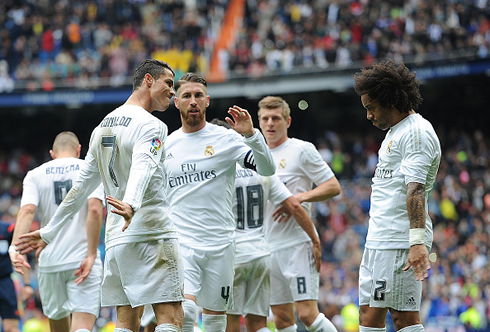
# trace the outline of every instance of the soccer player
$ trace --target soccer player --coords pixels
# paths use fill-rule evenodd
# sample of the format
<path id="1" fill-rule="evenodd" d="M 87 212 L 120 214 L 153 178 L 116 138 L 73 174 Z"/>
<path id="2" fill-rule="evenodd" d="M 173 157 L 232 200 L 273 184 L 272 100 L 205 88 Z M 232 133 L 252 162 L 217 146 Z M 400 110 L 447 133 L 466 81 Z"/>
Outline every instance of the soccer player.
<path id="1" fill-rule="evenodd" d="M 290 221 L 284 222 L 274 222 L 274 214 L 279 214 L 282 209 L 276 210 L 274 205 L 269 202 L 266 220 L 264 224 L 266 240 L 271 251 L 271 308 L 274 315 L 275 324 L 278 331 L 292 332 L 297 330 L 294 309 L 309 331 L 335 332 L 336 328 L 318 309 L 319 271 L 316 267 L 312 248 L 313 244 L 310 237 L 301 227 L 299 223 Z M 288 137 L 287 131 L 291 123 L 290 108 L 286 101 L 279 97 L 273 96 L 268 96 L 260 100 L 258 114 L 260 127 L 267 141 L 277 167 L 277 174 L 281 180 L 305 208 L 310 216 L 311 202 L 321 201 L 331 198 L 340 194 L 340 185 L 330 167 L 326 164 L 313 144 L 302 140 Z M 287 212 L 283 219 L 289 219 Z M 313 189 L 313 184 L 318 185 Z"/>
<path id="2" fill-rule="evenodd" d="M 165 157 L 164 144 L 167 134 L 167 125 L 151 114 L 154 110 L 163 111 L 167 109 L 174 94 L 173 86 L 174 72 L 166 62 L 150 59 L 139 64 L 133 76 L 133 92 L 125 103 L 107 115 L 93 131 L 85 165 L 80 172 L 80 176 L 49 223 L 39 231 L 24 235 L 18 245 L 23 253 L 38 247 L 42 248 L 52 241 L 60 226 L 74 214 L 90 192 L 102 181 L 107 197 L 107 202 L 113 206 L 108 212 L 105 241 L 106 249 L 101 298 L 102 306 L 116 306 L 117 316 L 115 332 L 138 331 L 144 304 L 152 304 L 157 320 L 156 331 L 179 331 L 182 325 L 183 315 L 182 307 L 183 295 L 183 266 L 175 228 L 169 216 L 165 188 L 165 174 L 162 161 Z"/>
<path id="3" fill-rule="evenodd" d="M 236 225 L 235 275 L 233 289 L 233 308 L 227 311 L 227 332 L 240 332 L 240 319 L 243 314 L 247 331 L 252 332 L 258 331 L 263 332 L 270 331 L 267 327 L 267 317 L 269 312 L 270 296 L 270 252 L 264 237 L 263 226 L 265 210 L 268 200 L 276 205 L 281 204 L 292 214 L 311 239 L 313 244 L 313 254 L 318 272 L 321 265 L 321 244 L 310 218 L 297 200 L 279 179 L 276 174 L 270 177 L 263 177 L 252 171 L 237 165 L 233 209 Z M 230 128 L 228 123 L 214 118 L 211 123 Z"/>
<path id="4" fill-rule="evenodd" d="M 376 64 L 355 74 L 355 90 L 367 112 L 367 117 L 377 128 L 388 131 L 378 153 L 378 162 L 373 178 L 369 224 L 367 237 L 359 274 L 360 332 L 386 332 L 385 320 L 388 309 L 397 331 L 411 332 L 424 331 L 419 315 L 423 280 L 427 278 L 430 267 L 428 256 L 433 240 L 432 223 L 428 213 L 427 199 L 433 188 L 441 157 L 441 149 L 439 140 L 431 124 L 415 111 L 422 102 L 417 78 L 403 63 L 397 66 L 390 61 Z"/>
<path id="5" fill-rule="evenodd" d="M 20 318 L 18 309 L 17 296 L 12 278 L 11 279 L 12 265 L 9 255 L 9 247 L 12 241 L 15 224 L 12 224 L 0 221 L 0 303 L 0 317 L 3 327 L 3 331 L 8 332 L 20 332 L 19 325 Z M 29 279 L 26 273 L 24 276 L 24 286 L 21 292 L 22 300 L 26 300 L 32 296 L 34 292 L 29 283 Z"/>
<path id="6" fill-rule="evenodd" d="M 74 331 L 92 331 L 95 321 L 99 314 L 100 304 L 100 285 L 102 278 L 102 263 L 97 248 L 102 222 L 104 191 L 101 184 L 88 198 L 81 208 L 53 239 L 51 244 L 39 255 L 38 274 L 37 276 L 43 312 L 48 317 L 51 332 L 65 332 Z M 47 224 L 68 192 L 74 184 L 85 161 L 79 159 L 81 146 L 76 135 L 71 132 L 62 132 L 56 136 L 50 154 L 53 159 L 28 172 L 24 180 L 20 211 L 17 216 L 13 238 L 14 243 L 18 241 L 19 235 L 29 232 L 37 210 L 41 218 L 41 228 Z M 16 271 L 23 274 L 23 268 L 29 266 L 24 257 L 13 249 L 10 254 Z"/>
<path id="7" fill-rule="evenodd" d="M 267 327 L 267 317 L 269 313 L 270 297 L 270 251 L 264 237 L 263 224 L 268 200 L 271 204 L 284 206 L 308 235 L 312 243 L 312 255 L 316 269 L 320 272 L 321 262 L 321 243 L 313 224 L 305 209 L 279 179 L 276 175 L 269 177 L 263 177 L 252 171 L 237 166 L 235 189 L 234 211 L 236 219 L 236 238 L 235 273 L 233 291 L 234 308 L 228 311 L 227 332 L 240 332 L 240 315 L 244 316 L 247 331 L 252 332 L 258 331 L 263 332 L 270 331 Z"/>
<path id="8" fill-rule="evenodd" d="M 164 163 L 167 173 L 167 192 L 170 204 L 170 214 L 176 225 L 184 259 L 185 273 L 185 283 L 184 322 L 183 331 L 193 331 L 198 305 L 203 307 L 203 325 L 205 330 L 214 332 L 225 331 L 226 325 L 226 313 L 232 302 L 232 295 L 235 239 L 235 224 L 232 209 L 236 164 L 237 162 L 245 168 L 252 169 L 263 175 L 273 175 L 275 170 L 271 154 L 264 139 L 259 130 L 254 129 L 250 114 L 245 110 L 236 106 L 229 108 L 228 112 L 233 119 L 226 117 L 227 121 L 234 130 L 230 130 L 206 122 L 206 109 L 211 98 L 207 95 L 207 82 L 201 77 L 192 73 L 186 73 L 175 84 L 176 95 L 174 99 L 175 104 L 181 115 L 182 127 L 170 135 L 166 143 L 167 156 Z"/>

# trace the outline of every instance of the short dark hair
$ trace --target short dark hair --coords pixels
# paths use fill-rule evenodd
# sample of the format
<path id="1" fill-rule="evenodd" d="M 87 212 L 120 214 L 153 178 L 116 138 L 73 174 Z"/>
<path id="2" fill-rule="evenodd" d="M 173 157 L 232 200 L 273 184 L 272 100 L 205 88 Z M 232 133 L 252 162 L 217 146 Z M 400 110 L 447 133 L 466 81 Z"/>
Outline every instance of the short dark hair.
<path id="1" fill-rule="evenodd" d="M 393 107 L 399 111 L 407 113 L 411 110 L 416 110 L 420 105 L 423 99 L 420 94 L 419 89 L 419 83 L 416 77 L 416 73 L 410 73 L 409 69 L 402 63 L 397 66 L 394 65 L 393 61 L 389 60 L 374 64 L 369 68 L 363 68 L 361 71 L 354 74 L 355 83 L 354 88 L 356 92 L 359 96 L 366 95 L 375 100 L 384 108 L 389 108 Z"/>
<path id="2" fill-rule="evenodd" d="M 177 93 L 178 90 L 183 84 L 188 83 L 198 83 L 202 84 L 206 87 L 207 87 L 207 83 L 205 79 L 199 75 L 194 73 L 190 72 L 186 73 L 175 83 L 174 88 Z"/>
<path id="3" fill-rule="evenodd" d="M 156 80 L 163 74 L 165 73 L 165 70 L 169 70 L 175 77 L 175 73 L 169 64 L 163 61 L 152 59 L 147 59 L 140 63 L 136 69 L 133 75 L 133 91 L 137 90 L 141 85 L 146 74 L 149 74 Z"/>

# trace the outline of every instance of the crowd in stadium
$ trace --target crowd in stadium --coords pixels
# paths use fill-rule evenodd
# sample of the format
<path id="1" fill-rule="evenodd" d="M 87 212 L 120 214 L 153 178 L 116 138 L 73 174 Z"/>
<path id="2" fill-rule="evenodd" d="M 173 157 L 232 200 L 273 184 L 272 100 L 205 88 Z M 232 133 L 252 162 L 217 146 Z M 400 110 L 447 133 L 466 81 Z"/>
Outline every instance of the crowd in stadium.
<path id="1" fill-rule="evenodd" d="M 433 61 L 455 58 L 487 57 L 490 44 L 490 32 L 489 7 L 487 1 L 341 1 L 304 1 L 288 0 L 286 1 L 248 1 L 244 26 L 235 47 L 230 53 L 229 66 L 233 72 L 255 76 L 261 76 L 265 72 L 287 74 L 307 68 L 311 70 L 348 67 L 356 62 L 369 65 L 377 58 L 390 58 L 394 60 L 420 64 Z"/>
<path id="2" fill-rule="evenodd" d="M 220 27 L 228 1 L 98 1 L 90 2 L 42 1 L 34 5 L 29 0 L 16 1 L 1 1 L 0 6 L 0 92 L 10 92 L 17 86 L 32 90 L 42 89 L 48 91 L 54 89 L 59 79 L 66 88 L 75 84 L 79 89 L 103 86 L 120 86 L 130 74 L 135 65 L 145 58 L 165 59 L 177 72 L 196 71 L 203 74 L 207 73 L 214 43 L 219 37 Z M 459 58 L 487 58 L 490 45 L 490 7 L 487 0 L 469 1 L 306 1 L 286 0 L 282 1 L 247 1 L 242 27 L 236 35 L 236 41 L 219 53 L 221 67 L 229 77 L 246 75 L 254 77 L 278 73 L 286 74 L 298 71 L 343 68 L 357 62 L 370 65 L 376 58 L 388 57 L 398 61 L 418 63 Z"/>
<path id="3" fill-rule="evenodd" d="M 0 3 L 0 92 L 11 92 L 19 86 L 31 90 L 52 91 L 60 79 L 66 87 L 75 86 L 79 89 L 93 89 L 102 86 L 115 87 L 125 84 L 135 65 L 149 57 L 166 61 L 179 73 L 190 71 L 207 73 L 214 43 L 228 2 L 224 0 L 192 1 L 41 1 L 7 0 Z M 259 77 L 269 74 L 288 74 L 301 71 L 348 67 L 356 62 L 369 65 L 376 59 L 388 57 L 397 61 L 420 63 L 439 60 L 488 58 L 490 45 L 490 3 L 486 0 L 464 1 L 419 1 L 415 0 L 371 1 L 248 0 L 237 42 L 220 53 L 221 66 L 231 76 Z M 438 132 L 443 149 L 443 158 L 429 206 L 434 226 L 434 243 L 432 252 L 437 254 L 437 260 L 433 262 L 429 280 L 425 283 L 421 315 L 428 331 L 466 324 L 467 329 L 481 330 L 490 328 L 490 272 L 488 259 L 490 252 L 490 174 L 488 162 L 490 154 L 489 136 L 480 131 L 471 132 Z M 341 310 L 358 300 L 358 271 L 367 229 L 371 178 L 375 168 L 380 141 L 353 134 L 327 132 L 315 143 L 341 182 L 343 194 L 336 198 L 315 204 L 315 223 L 322 240 L 323 258 L 319 304 L 322 311 L 340 327 L 343 323 Z M 0 150 L 0 220 L 13 223 L 18 210 L 24 175 L 31 169 L 48 160 L 49 156 L 21 150 Z M 28 301 L 26 318 L 39 315 L 39 299 Z M 103 308 L 97 325 L 100 329 L 113 319 L 111 311 Z M 32 285 L 36 285 L 34 273 Z"/>
<path id="4" fill-rule="evenodd" d="M 437 253 L 437 259 L 432 265 L 429 280 L 425 282 L 421 315 L 428 329 L 444 324 L 456 326 L 467 322 L 477 329 L 486 329 L 490 321 L 490 272 L 488 259 L 490 252 L 490 173 L 488 162 L 490 154 L 489 137 L 480 131 L 471 132 L 438 132 L 443 150 L 443 156 L 436 184 L 429 202 L 429 210 L 434 224 L 434 241 L 432 252 Z M 362 137 L 358 134 L 340 135 L 330 131 L 318 138 L 317 147 L 342 184 L 342 196 L 315 205 L 315 223 L 320 234 L 323 247 L 323 260 L 319 301 L 320 309 L 337 324 L 342 327 L 341 309 L 350 304 L 358 304 L 358 271 L 367 229 L 371 179 L 377 160 L 377 152 L 380 143 L 372 137 Z M 47 160 L 48 156 L 38 156 L 20 150 L 0 155 L 0 214 L 3 221 L 14 223 L 22 188 L 22 180 L 27 171 Z M 104 309 L 99 324 L 110 321 L 110 311 Z M 470 311 L 472 320 L 464 317 Z M 35 309 L 35 302 L 31 301 L 30 308 Z"/>

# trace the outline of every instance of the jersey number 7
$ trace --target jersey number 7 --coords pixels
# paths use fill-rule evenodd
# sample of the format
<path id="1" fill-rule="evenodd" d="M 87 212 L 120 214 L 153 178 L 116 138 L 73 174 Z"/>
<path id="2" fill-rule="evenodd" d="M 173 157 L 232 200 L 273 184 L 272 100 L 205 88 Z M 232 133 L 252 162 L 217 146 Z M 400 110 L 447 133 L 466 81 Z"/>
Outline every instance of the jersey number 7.
<path id="1" fill-rule="evenodd" d="M 109 174 L 113 183 L 116 187 L 119 187 L 117 179 L 113 168 L 115 160 L 117 148 L 116 136 L 112 136 L 102 136 L 102 146 L 105 148 L 111 148 L 111 155 L 108 166 Z"/>

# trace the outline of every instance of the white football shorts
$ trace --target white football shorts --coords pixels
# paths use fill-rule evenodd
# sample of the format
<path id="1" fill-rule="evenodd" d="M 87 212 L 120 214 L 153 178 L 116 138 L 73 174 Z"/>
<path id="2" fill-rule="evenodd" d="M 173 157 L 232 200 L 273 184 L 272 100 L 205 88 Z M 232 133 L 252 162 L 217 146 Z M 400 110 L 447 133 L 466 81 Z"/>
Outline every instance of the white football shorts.
<path id="1" fill-rule="evenodd" d="M 184 261 L 185 281 L 184 294 L 196 296 L 197 301 L 197 305 L 209 310 L 218 311 L 226 311 L 231 308 L 233 301 L 234 258 L 235 248 L 235 242 L 228 244 L 224 249 L 212 249 L 208 250 L 194 249 L 182 245 L 182 250 Z"/>
<path id="2" fill-rule="evenodd" d="M 85 280 L 79 286 L 75 282 L 76 277 L 75 273 L 77 269 L 73 269 L 65 271 L 48 273 L 44 272 L 38 272 L 38 279 L 41 301 L 44 315 L 53 320 L 59 320 L 68 316 L 73 312 L 86 313 L 92 314 L 98 318 L 100 307 L 100 289 L 102 277 L 102 262 L 97 258 L 91 271 Z"/>
<path id="3" fill-rule="evenodd" d="M 271 305 L 276 305 L 290 303 L 307 300 L 318 300 L 319 282 L 319 273 L 316 269 L 315 260 L 313 255 L 311 242 L 304 242 L 297 245 L 277 251 L 271 252 Z"/>
<path id="4" fill-rule="evenodd" d="M 359 270 L 359 304 L 382 308 L 392 308 L 398 311 L 419 311 L 420 309 L 422 290 L 422 282 L 415 279 L 413 268 L 411 268 L 407 271 L 402 271 L 406 263 L 409 250 L 407 249 L 378 250 L 365 248 Z"/>
<path id="5" fill-rule="evenodd" d="M 228 314 L 239 315 L 245 316 L 249 314 L 266 317 L 269 315 L 270 293 L 270 256 L 264 256 L 245 263 L 235 265 L 235 273 L 233 289 L 233 308 L 227 311 Z"/>
<path id="6" fill-rule="evenodd" d="M 180 246 L 177 239 L 161 239 L 155 241 L 131 243 L 118 245 L 107 249 L 104 267 L 104 276 L 102 284 L 102 306 L 119 306 L 130 305 L 134 307 L 156 303 L 178 302 L 184 300 L 183 291 L 183 265 L 180 250 Z"/>

